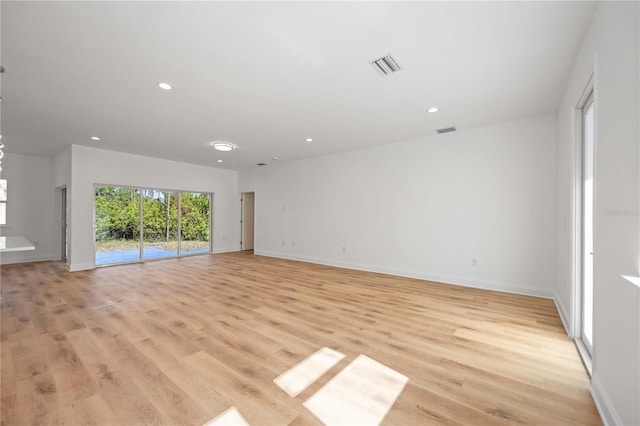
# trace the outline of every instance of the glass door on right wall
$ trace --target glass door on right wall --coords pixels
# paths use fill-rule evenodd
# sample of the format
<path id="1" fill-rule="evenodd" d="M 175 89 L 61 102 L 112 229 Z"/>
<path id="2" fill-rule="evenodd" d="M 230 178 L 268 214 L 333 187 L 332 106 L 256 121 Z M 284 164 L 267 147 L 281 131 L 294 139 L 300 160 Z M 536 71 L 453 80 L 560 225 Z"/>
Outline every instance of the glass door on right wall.
<path id="1" fill-rule="evenodd" d="M 583 151 L 582 178 L 582 249 L 581 312 L 581 338 L 587 350 L 591 356 L 593 343 L 593 304 L 594 240 L 593 236 L 594 220 L 594 115 L 593 93 L 591 94 L 583 106 L 582 111 L 582 147 Z"/>

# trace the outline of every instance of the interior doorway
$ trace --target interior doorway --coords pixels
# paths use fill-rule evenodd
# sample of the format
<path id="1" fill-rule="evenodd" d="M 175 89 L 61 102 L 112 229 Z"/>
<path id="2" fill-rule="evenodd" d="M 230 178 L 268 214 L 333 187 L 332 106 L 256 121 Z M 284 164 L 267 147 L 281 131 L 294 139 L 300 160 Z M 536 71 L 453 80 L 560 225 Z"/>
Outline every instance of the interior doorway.
<path id="1" fill-rule="evenodd" d="M 241 200 L 241 250 L 254 250 L 254 221 L 255 199 L 255 192 L 248 192 L 246 193 L 242 193 Z"/>
<path id="2" fill-rule="evenodd" d="M 67 221 L 68 212 L 67 199 L 67 188 L 62 186 L 61 191 L 61 254 L 61 259 L 66 262 L 68 258 L 68 244 Z"/>

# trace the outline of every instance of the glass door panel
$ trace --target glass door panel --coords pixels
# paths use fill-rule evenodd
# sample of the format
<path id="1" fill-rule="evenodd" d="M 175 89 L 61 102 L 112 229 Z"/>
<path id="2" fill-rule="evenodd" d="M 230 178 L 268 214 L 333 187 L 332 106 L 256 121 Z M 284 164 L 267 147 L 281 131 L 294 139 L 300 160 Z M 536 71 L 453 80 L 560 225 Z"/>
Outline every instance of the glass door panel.
<path id="1" fill-rule="evenodd" d="M 206 193 L 200 193 L 182 192 L 180 201 L 181 213 L 181 254 L 186 254 L 205 253 L 210 251 L 209 233 L 210 225 L 210 194 Z"/>
<path id="2" fill-rule="evenodd" d="M 95 188 L 95 243 L 96 247 L 95 264 L 102 265 L 134 261 L 140 260 L 140 221 L 139 217 L 140 207 L 140 191 L 132 188 L 103 186 Z"/>
<path id="3" fill-rule="evenodd" d="M 582 221 L 583 227 L 582 234 L 583 238 L 582 257 L 582 340 L 588 351 L 592 353 L 593 337 L 593 254 L 594 250 L 593 227 L 594 183 L 594 106 L 591 96 L 583 108 L 583 214 Z"/>
<path id="4" fill-rule="evenodd" d="M 143 198 L 143 260 L 177 256 L 178 254 L 178 193 L 169 191 L 151 190 L 143 190 Z"/>

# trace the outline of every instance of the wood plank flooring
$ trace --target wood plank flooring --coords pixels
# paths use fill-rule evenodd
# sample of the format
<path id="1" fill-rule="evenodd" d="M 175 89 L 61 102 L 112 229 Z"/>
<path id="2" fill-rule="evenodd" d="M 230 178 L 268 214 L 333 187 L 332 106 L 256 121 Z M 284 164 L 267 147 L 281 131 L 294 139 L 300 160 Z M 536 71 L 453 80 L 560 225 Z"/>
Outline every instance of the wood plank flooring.
<path id="1" fill-rule="evenodd" d="M 153 424 L 202 425 L 234 405 L 251 425 L 320 424 L 302 404 L 361 353 L 409 377 L 409 381 L 383 421 L 388 425 L 449 424 L 601 424 L 589 391 L 589 381 L 573 344 L 565 334 L 553 302 L 549 300 L 263 257 L 245 253 L 232 253 L 134 264 L 73 273 L 65 272 L 62 263 L 54 262 L 2 266 L 1 273 L 1 420 L 3 425 L 63 424 L 134 425 Z M 347 355 L 343 360 L 294 399 L 275 385 L 272 380 L 324 346 Z"/>

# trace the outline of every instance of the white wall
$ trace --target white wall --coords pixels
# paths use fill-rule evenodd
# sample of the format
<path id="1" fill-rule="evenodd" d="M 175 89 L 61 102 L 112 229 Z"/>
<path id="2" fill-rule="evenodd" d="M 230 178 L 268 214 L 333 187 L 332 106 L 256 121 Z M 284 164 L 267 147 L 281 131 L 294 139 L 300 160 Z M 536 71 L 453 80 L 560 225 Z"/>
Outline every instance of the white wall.
<path id="1" fill-rule="evenodd" d="M 258 168 L 239 173 L 240 192 L 256 191 L 256 214 L 255 253 L 474 286 L 552 297 L 555 277 L 555 142 L 556 138 L 555 117 L 550 115 L 360 150 Z M 477 258 L 477 266 L 471 266 L 471 258 Z"/>
<path id="2" fill-rule="evenodd" d="M 49 158 L 5 153 L 2 163 L 2 178 L 7 179 L 8 189 L 7 216 L 7 227 L 1 228 L 2 235 L 7 236 L 21 235 L 25 237 L 36 245 L 36 250 L 19 252 L 3 253 L 0 259 L 3 264 L 45 260 L 49 260 L 55 258 L 55 245 L 54 238 L 55 234 L 53 212 L 54 207 L 53 174 L 53 160 Z"/>
<path id="3" fill-rule="evenodd" d="M 64 150 L 54 157 L 54 175 L 53 183 L 56 188 L 70 185 L 71 181 L 72 153 L 72 147 L 68 146 Z"/>
<path id="4" fill-rule="evenodd" d="M 558 281 L 558 298 L 573 334 L 578 332 L 573 321 L 576 301 L 572 299 L 572 288 L 574 277 L 572 273 L 572 245 L 574 228 L 573 187 L 576 171 L 575 107 L 592 73 L 594 79 L 596 142 L 595 167 L 594 318 L 592 392 L 606 424 L 640 424 L 640 344 L 639 291 L 620 275 L 638 275 L 640 270 L 640 219 L 637 212 L 640 206 L 639 143 L 640 138 L 639 65 L 640 58 L 639 31 L 640 11 L 638 2 L 600 2 L 597 7 L 592 23 L 578 54 L 558 113 Z"/>
<path id="5" fill-rule="evenodd" d="M 93 223 L 94 201 L 94 184 L 105 184 L 177 190 L 208 192 L 214 192 L 213 219 L 214 217 L 213 240 L 214 251 L 219 252 L 239 250 L 239 195 L 237 189 L 237 172 L 104 150 L 74 145 L 71 152 L 72 167 L 71 172 L 71 236 L 69 269 L 73 270 L 94 268 L 94 240 Z"/>

